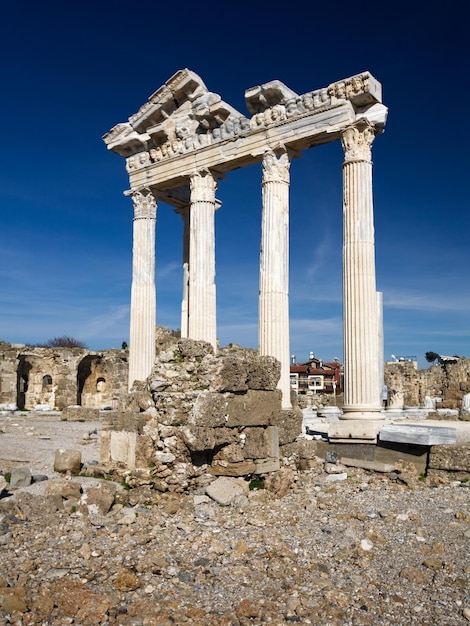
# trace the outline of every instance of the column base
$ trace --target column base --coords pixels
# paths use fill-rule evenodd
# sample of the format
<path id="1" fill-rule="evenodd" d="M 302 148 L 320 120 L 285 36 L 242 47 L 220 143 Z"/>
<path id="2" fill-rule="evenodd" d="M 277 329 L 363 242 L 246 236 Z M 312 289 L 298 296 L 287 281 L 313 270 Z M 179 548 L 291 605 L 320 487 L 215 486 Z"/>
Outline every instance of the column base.
<path id="1" fill-rule="evenodd" d="M 341 420 L 382 420 L 386 418 L 383 412 L 381 407 L 375 407 L 355 405 L 351 406 L 345 405 L 343 408 L 343 414 L 339 416 Z"/>
<path id="2" fill-rule="evenodd" d="M 358 419 L 357 420 L 337 421 L 329 423 L 328 428 L 328 439 L 333 443 L 351 443 L 376 444 L 380 430 L 383 425 L 382 420 Z"/>

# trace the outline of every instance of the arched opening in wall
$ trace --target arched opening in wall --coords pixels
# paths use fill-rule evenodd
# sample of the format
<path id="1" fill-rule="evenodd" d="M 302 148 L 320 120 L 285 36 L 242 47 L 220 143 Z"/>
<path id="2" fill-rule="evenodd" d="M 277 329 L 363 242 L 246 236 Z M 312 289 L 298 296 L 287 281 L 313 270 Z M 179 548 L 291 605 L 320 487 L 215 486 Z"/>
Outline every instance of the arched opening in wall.
<path id="1" fill-rule="evenodd" d="M 82 404 L 82 396 L 85 384 L 91 373 L 92 362 L 97 358 L 95 355 L 86 355 L 80 362 L 78 366 L 77 373 L 77 404 L 81 406 Z"/>
<path id="2" fill-rule="evenodd" d="M 17 401 L 16 403 L 19 409 L 24 409 L 26 406 L 27 395 L 29 384 L 29 375 L 32 368 L 32 364 L 28 361 L 24 355 L 19 355 L 19 362 L 17 372 Z"/>
<path id="3" fill-rule="evenodd" d="M 99 355 L 86 355 L 79 364 L 77 374 L 77 403 L 83 407 L 94 408 L 100 408 L 111 401 L 110 395 L 112 391 L 108 388 L 110 383 L 106 383 L 108 370 L 106 365 L 106 361 Z"/>
<path id="4" fill-rule="evenodd" d="M 44 375 L 42 381 L 42 390 L 45 391 L 49 391 L 52 386 L 53 380 L 51 376 L 49 375 Z"/>

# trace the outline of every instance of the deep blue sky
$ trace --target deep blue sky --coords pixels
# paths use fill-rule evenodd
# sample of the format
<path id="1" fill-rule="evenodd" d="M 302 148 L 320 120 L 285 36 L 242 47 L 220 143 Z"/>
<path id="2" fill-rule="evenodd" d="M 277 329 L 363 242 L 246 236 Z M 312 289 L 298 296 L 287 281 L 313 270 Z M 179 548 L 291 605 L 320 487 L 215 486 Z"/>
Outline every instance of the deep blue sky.
<path id="1" fill-rule="evenodd" d="M 126 121 L 176 70 L 187 67 L 200 75 L 209 89 L 245 114 L 244 93 L 247 88 L 277 78 L 300 94 L 368 69 L 383 84 L 383 101 L 390 109 L 385 133 L 373 145 L 377 286 L 384 294 L 385 355 L 417 355 L 423 367 L 425 351 L 470 356 L 470 218 L 467 183 L 469 175 L 469 21 L 467 0 L 389 2 L 236 2 L 80 1 L 19 1 L 2 5 L 0 16 L 1 115 L 0 192 L 0 339 L 12 342 L 41 342 L 64 334 L 83 340 L 93 349 L 117 347 L 128 338 L 133 204 L 122 192 L 129 187 L 124 159 L 108 152 L 100 137 L 118 122 Z M 301 362 L 312 349 L 322 359 L 342 358 L 341 263 L 342 216 L 341 145 L 334 143 L 307 151 L 291 165 L 291 351 Z M 235 171 L 219 183 L 218 198 L 224 203 L 216 217 L 218 333 L 222 346 L 231 341 L 256 348 L 258 277 L 261 211 L 260 166 Z M 182 221 L 169 206 L 160 203 L 157 220 L 157 323 L 177 329 L 180 323 Z"/>

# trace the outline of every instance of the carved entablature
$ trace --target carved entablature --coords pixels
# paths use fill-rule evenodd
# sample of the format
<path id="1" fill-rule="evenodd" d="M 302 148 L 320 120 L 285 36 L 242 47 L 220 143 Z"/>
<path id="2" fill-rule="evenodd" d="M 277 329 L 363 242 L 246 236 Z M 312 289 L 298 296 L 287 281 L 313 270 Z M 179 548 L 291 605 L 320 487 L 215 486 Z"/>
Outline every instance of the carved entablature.
<path id="1" fill-rule="evenodd" d="M 371 106 L 381 101 L 381 85 L 367 72 L 331 84 L 325 88 L 298 95 L 281 82 L 276 80 L 248 89 L 244 95 L 251 118 L 247 118 L 221 99 L 220 95 L 208 91 L 204 83 L 195 73 L 185 69 L 178 72 L 153 94 L 149 99 L 127 123 L 118 124 L 103 138 L 109 149 L 127 158 L 126 167 L 129 174 L 159 162 L 221 142 L 238 139 L 263 130 L 282 125 L 291 120 L 339 106 L 350 100 L 357 111 L 361 107 L 366 110 Z"/>

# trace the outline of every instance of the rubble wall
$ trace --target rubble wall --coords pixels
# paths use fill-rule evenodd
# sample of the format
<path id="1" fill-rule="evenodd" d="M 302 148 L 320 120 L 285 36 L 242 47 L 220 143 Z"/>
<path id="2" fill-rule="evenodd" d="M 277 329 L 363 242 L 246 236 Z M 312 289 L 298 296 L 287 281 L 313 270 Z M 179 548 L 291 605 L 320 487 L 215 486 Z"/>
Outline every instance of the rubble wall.
<path id="1" fill-rule="evenodd" d="M 159 353 L 151 376 L 145 382 L 136 384 L 131 393 L 120 400 L 127 403 L 122 413 L 104 416 L 102 435 L 101 462 L 109 467 L 116 466 L 136 471 L 125 480 L 148 484 L 161 491 L 182 491 L 191 483 L 196 485 L 215 476 L 246 476 L 268 473 L 279 469 L 279 446 L 291 443 L 302 431 L 302 411 L 297 407 L 287 412 L 281 408 L 281 392 L 276 388 L 280 375 L 280 363 L 272 357 L 259 356 L 257 352 L 236 347 L 221 350 L 215 355 L 212 346 L 207 342 L 181 339 Z"/>
<path id="2" fill-rule="evenodd" d="M 98 353 L 78 348 L 30 348 L 25 345 L 0 343 L 0 404 L 16 406 L 21 409 L 33 409 L 39 405 L 47 405 L 54 409 L 61 410 L 68 406 L 79 404 L 86 407 L 99 408 L 105 405 L 111 406 L 115 397 L 127 389 L 128 368 L 126 351 L 110 350 Z"/>
<path id="3" fill-rule="evenodd" d="M 385 365 L 385 382 L 390 392 L 402 391 L 404 395 L 404 405 L 412 407 L 423 406 L 425 396 L 439 399 L 438 407 L 445 409 L 460 409 L 463 396 L 470 392 L 470 359 L 462 358 L 456 362 L 443 365 L 434 365 L 424 370 L 417 370 L 411 362 L 394 363 Z"/>

